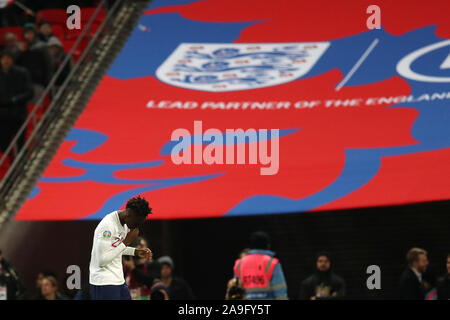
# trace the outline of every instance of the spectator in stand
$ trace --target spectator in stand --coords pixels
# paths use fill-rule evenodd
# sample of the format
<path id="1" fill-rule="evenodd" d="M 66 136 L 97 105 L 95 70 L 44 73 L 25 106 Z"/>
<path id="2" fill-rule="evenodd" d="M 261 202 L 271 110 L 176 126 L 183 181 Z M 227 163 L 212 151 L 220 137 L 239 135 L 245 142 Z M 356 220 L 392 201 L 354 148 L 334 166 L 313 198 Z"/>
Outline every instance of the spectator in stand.
<path id="1" fill-rule="evenodd" d="M 46 43 L 52 38 L 56 38 L 56 37 L 52 32 L 52 28 L 51 23 L 45 20 L 42 20 L 39 22 L 38 39 Z"/>
<path id="2" fill-rule="evenodd" d="M 17 64 L 27 69 L 30 73 L 33 84 L 34 94 L 33 98 L 29 103 L 34 104 L 40 97 L 51 79 L 52 73 L 52 59 L 46 44 L 38 39 L 35 25 L 31 23 L 28 23 L 24 25 L 22 33 L 24 41 L 20 46 L 21 52 L 17 60 Z"/>
<path id="3" fill-rule="evenodd" d="M 228 281 L 227 286 L 225 298 L 225 300 L 240 300 L 245 298 L 245 291 L 243 287 L 242 282 L 238 282 L 236 277 L 234 277 Z M 239 259 L 241 259 L 245 256 L 247 255 L 250 250 L 249 248 L 246 248 L 241 251 L 239 255 Z"/>
<path id="4" fill-rule="evenodd" d="M 345 281 L 332 271 L 332 261 L 330 253 L 324 251 L 316 254 L 315 265 L 315 272 L 301 283 L 299 299 L 304 300 L 334 299 L 339 299 L 345 297 Z"/>
<path id="5" fill-rule="evenodd" d="M 239 257 L 241 259 L 248 254 L 251 249 L 250 248 L 246 248 L 244 249 L 240 252 Z"/>
<path id="6" fill-rule="evenodd" d="M 41 294 L 41 289 L 42 283 L 44 278 L 49 277 L 53 277 L 57 280 L 57 276 L 56 272 L 50 269 L 42 269 L 38 274 L 36 278 L 36 284 L 35 289 L 36 287 L 36 292 L 33 294 L 35 295 L 30 298 L 33 299 L 43 299 L 42 295 Z"/>
<path id="7" fill-rule="evenodd" d="M 232 278 L 228 283 L 225 298 L 225 300 L 244 300 L 246 295 L 246 292 L 241 281 L 238 281 L 238 278 Z"/>
<path id="8" fill-rule="evenodd" d="M 62 43 L 56 37 L 52 37 L 48 40 L 47 44 L 52 60 L 52 74 L 55 74 L 60 67 L 64 61 L 66 57 L 63 47 Z M 66 78 L 69 74 L 72 66 L 72 60 L 70 59 L 64 66 L 62 70 L 55 83 L 57 87 L 61 86 Z"/>
<path id="9" fill-rule="evenodd" d="M 25 291 L 25 287 L 17 272 L 14 268 L 3 256 L 0 249 L 0 300 L 6 299 L 7 300 L 13 300 L 20 299 L 22 295 L 23 295 Z"/>
<path id="10" fill-rule="evenodd" d="M 425 300 L 437 300 L 437 287 L 436 289 L 437 282 L 437 278 L 434 272 L 428 267 L 426 271 L 422 275 L 422 280 L 425 292 Z"/>
<path id="11" fill-rule="evenodd" d="M 402 274 L 400 278 L 399 285 L 399 298 L 409 300 L 425 300 L 425 288 L 423 282 L 423 278 L 422 274 L 426 271 L 428 264 L 427 252 L 423 249 L 419 248 L 413 248 L 408 251 L 406 258 L 408 265 Z"/>
<path id="12" fill-rule="evenodd" d="M 26 69 L 14 65 L 14 54 L 6 49 L 1 55 L 0 62 L 1 66 L 0 71 L 0 150 L 5 151 L 14 136 L 25 121 L 27 114 L 27 101 L 32 97 L 33 92 L 30 75 Z M 18 145 L 19 149 L 23 146 L 26 135 L 22 134 L 18 141 Z"/>
<path id="13" fill-rule="evenodd" d="M 41 286 L 41 296 L 43 300 L 67 300 L 66 296 L 59 292 L 58 287 L 58 283 L 55 277 L 51 276 L 47 276 L 42 279 Z"/>
<path id="14" fill-rule="evenodd" d="M 159 280 L 156 280 L 152 287 L 151 286 L 151 291 L 150 300 L 169 300 L 169 296 L 167 287 Z"/>
<path id="15" fill-rule="evenodd" d="M 270 250 L 270 238 L 265 232 L 259 231 L 251 234 L 250 239 L 250 250 L 243 258 L 236 260 L 234 268 L 234 274 L 238 281 L 243 283 L 243 286 L 246 292 L 246 300 L 258 300 L 262 299 L 267 300 L 273 299 L 280 300 L 288 300 L 287 287 L 282 267 L 277 258 L 274 257 L 275 253 Z"/>
<path id="16" fill-rule="evenodd" d="M 161 280 L 163 284 L 167 287 L 170 300 L 191 300 L 195 299 L 194 295 L 188 283 L 180 277 L 176 277 L 173 275 L 174 265 L 172 258 L 168 256 L 163 256 L 157 260 L 161 267 Z"/>
<path id="17" fill-rule="evenodd" d="M 123 260 L 126 282 L 130 290 L 130 294 L 133 300 L 150 300 L 151 288 L 154 284 L 155 280 L 161 279 L 161 266 L 156 262 L 149 261 L 145 258 L 127 256 L 123 256 Z M 139 236 L 134 246 L 139 249 L 144 249 L 148 248 L 147 240 Z"/>
<path id="18" fill-rule="evenodd" d="M 13 54 L 13 59 L 16 61 L 20 53 L 19 45 L 17 37 L 15 33 L 12 32 L 8 32 L 4 34 L 3 43 L 2 48 L 1 46 L 1 51 L 7 50 Z"/>
<path id="19" fill-rule="evenodd" d="M 449 253 L 446 258 L 446 268 L 447 272 L 438 280 L 437 287 L 437 299 L 440 300 L 450 300 L 450 253 Z"/>

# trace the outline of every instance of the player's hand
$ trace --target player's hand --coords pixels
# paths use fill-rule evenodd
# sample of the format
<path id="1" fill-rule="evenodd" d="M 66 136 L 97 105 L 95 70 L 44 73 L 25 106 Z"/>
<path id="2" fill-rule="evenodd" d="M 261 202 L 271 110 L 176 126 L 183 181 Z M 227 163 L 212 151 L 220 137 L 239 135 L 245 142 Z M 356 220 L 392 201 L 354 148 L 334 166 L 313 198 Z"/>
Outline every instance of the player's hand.
<path id="1" fill-rule="evenodd" d="M 152 254 L 151 250 L 147 248 L 145 249 L 140 249 L 136 248 L 135 251 L 135 256 L 138 256 L 140 258 L 144 258 L 150 261 L 152 261 Z"/>
<path id="2" fill-rule="evenodd" d="M 126 235 L 126 236 L 123 242 L 126 246 L 128 246 L 136 240 L 139 234 L 139 230 L 140 229 L 136 228 L 132 230 Z"/>

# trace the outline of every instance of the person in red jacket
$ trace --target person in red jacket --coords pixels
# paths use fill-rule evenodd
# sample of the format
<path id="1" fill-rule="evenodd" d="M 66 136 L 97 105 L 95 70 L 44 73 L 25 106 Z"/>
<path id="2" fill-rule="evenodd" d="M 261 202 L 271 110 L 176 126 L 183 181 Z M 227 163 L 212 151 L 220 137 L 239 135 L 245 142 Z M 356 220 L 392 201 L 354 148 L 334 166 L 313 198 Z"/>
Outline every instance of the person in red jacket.
<path id="1" fill-rule="evenodd" d="M 284 300 L 288 299 L 287 292 L 287 287 L 283 271 L 278 259 L 274 257 L 275 253 L 270 250 L 270 239 L 266 232 L 261 231 L 251 233 L 250 240 L 250 244 L 251 250 L 243 258 L 236 260 L 234 268 L 234 274 L 238 281 L 241 282 L 246 292 L 245 299 L 250 300 L 270 300 L 268 299 Z"/>

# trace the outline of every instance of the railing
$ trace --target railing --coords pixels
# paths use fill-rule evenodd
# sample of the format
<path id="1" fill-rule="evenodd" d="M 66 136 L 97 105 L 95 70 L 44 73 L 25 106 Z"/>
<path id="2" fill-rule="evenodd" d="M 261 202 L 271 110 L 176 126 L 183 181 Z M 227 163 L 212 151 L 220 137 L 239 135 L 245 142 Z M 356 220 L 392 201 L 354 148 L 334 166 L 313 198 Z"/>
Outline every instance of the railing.
<path id="1" fill-rule="evenodd" d="M 25 160 L 38 148 L 40 143 L 44 142 L 39 140 L 44 136 L 48 127 L 58 114 L 58 108 L 61 108 L 63 94 L 69 94 L 69 85 L 75 77 L 82 64 L 87 61 L 89 53 L 98 39 L 103 33 L 106 26 L 110 21 L 114 13 L 121 5 L 123 1 L 115 1 L 108 9 L 107 6 L 107 0 L 102 0 L 99 4 L 69 52 L 45 89 L 41 96 L 4 153 L 0 160 L 0 167 L 4 164 L 7 159 L 14 159 L 4 177 L 0 182 L 0 209 L 7 193 L 15 182 L 26 162 Z M 81 41 L 91 36 L 89 31 L 92 24 L 96 19 L 102 8 L 107 9 L 106 15 L 93 37 L 89 39 L 88 44 L 73 67 L 61 86 L 55 90 L 55 83 L 61 73 L 67 64 L 71 62 L 74 53 L 80 45 Z M 45 99 L 50 92 L 54 94 L 49 105 L 44 112 L 41 119 L 37 121 L 37 112 L 38 108 L 43 108 L 43 103 Z M 20 150 L 18 150 L 18 142 L 21 136 L 24 135 L 28 126 L 32 121 L 33 125 L 33 130 Z"/>

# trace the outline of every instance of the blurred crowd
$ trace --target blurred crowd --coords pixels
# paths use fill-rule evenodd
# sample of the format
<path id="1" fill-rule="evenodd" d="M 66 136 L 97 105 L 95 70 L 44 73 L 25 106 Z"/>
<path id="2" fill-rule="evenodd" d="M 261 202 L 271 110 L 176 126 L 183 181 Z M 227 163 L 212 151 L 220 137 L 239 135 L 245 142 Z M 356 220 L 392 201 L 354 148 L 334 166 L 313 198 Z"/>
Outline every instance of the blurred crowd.
<path id="1" fill-rule="evenodd" d="M 59 68 L 66 56 L 61 41 L 52 34 L 52 28 L 49 22 L 42 19 L 37 27 L 34 23 L 26 23 L 22 29 L 22 42 L 19 42 L 15 33 L 7 31 L 3 36 L 3 44 L 0 50 L 0 61 L 1 65 L 0 72 L 0 151 L 4 152 L 12 139 L 24 122 L 28 113 L 28 106 L 35 104 L 42 95 L 53 75 Z M 67 63 L 55 83 L 56 87 L 60 86 L 70 72 L 71 63 Z M 23 134 L 18 142 L 19 149 L 24 143 L 25 137 Z"/>
<path id="2" fill-rule="evenodd" d="M 260 299 L 274 299 L 279 300 L 288 299 L 286 283 L 280 262 L 274 257 L 275 253 L 270 250 L 270 238 L 265 232 L 254 232 L 250 238 L 251 249 L 246 249 L 240 253 L 240 257 L 235 263 L 234 276 L 228 283 L 225 299 L 230 300 L 235 300 L 247 299 L 251 300 Z M 450 252 L 446 257 L 445 261 L 447 273 L 437 278 L 431 273 L 427 272 L 428 263 L 428 253 L 422 248 L 411 248 L 406 255 L 406 267 L 400 276 L 397 286 L 395 298 L 409 300 L 450 300 Z M 307 277 L 301 282 L 299 295 L 290 298 L 302 300 L 333 300 L 346 298 L 346 281 L 333 271 L 333 261 L 331 253 L 323 250 L 315 256 L 312 274 Z"/>
<path id="3" fill-rule="evenodd" d="M 36 103 L 42 96 L 45 89 L 66 58 L 66 52 L 71 48 L 65 48 L 63 34 L 55 34 L 51 22 L 41 19 L 37 20 L 37 14 L 40 10 L 54 8 L 64 9 L 71 4 L 76 4 L 82 7 L 94 7 L 101 1 L 31 1 L 21 0 L 19 6 L 14 3 L 0 10 L 0 154 L 5 151 L 11 141 L 25 121 L 28 114 Z M 64 66 L 55 82 L 51 92 L 44 97 L 44 104 L 48 104 L 57 88 L 61 86 L 71 70 L 73 63 L 72 56 Z M 18 140 L 18 149 L 22 147 L 25 141 L 25 132 Z M 68 41 L 69 47 L 74 42 Z"/>
<path id="4" fill-rule="evenodd" d="M 244 249 L 235 263 L 232 271 L 233 277 L 227 282 L 224 296 L 224 300 L 285 300 L 289 299 L 310 300 L 334 300 L 346 298 L 346 281 L 334 272 L 332 255 L 324 250 L 316 255 L 312 273 L 300 283 L 300 290 L 297 296 L 288 297 L 287 285 L 280 261 L 275 256 L 275 252 L 270 250 L 270 240 L 267 234 L 263 232 L 254 232 L 250 238 L 250 248 Z M 190 285 L 181 277 L 175 273 L 175 264 L 172 258 L 168 256 L 163 256 L 149 261 L 144 258 L 123 256 L 123 268 L 125 280 L 133 300 L 192 300 L 196 298 Z M 15 300 L 19 299 L 36 300 L 90 300 L 89 287 L 87 282 L 79 291 L 69 290 L 66 286 L 62 286 L 55 271 L 48 269 L 41 270 L 36 276 L 34 289 L 26 288 L 15 269 L 2 255 L 0 250 L 0 300 Z M 427 252 L 420 248 L 411 248 L 406 255 L 406 266 L 404 270 L 399 276 L 395 298 L 409 300 L 450 300 L 450 254 L 446 255 L 445 265 L 447 272 L 440 277 L 436 277 L 427 271 L 429 262 Z M 148 247 L 147 241 L 141 236 L 133 246 L 144 249 Z"/>

